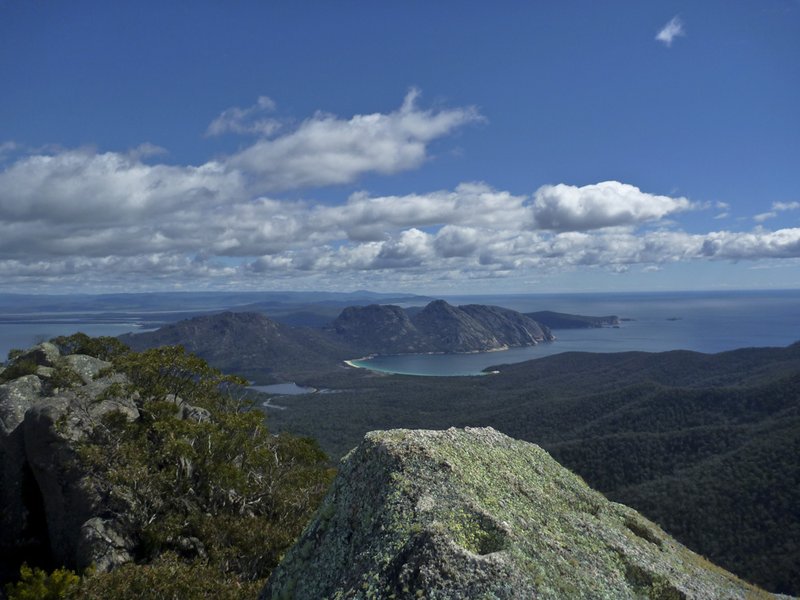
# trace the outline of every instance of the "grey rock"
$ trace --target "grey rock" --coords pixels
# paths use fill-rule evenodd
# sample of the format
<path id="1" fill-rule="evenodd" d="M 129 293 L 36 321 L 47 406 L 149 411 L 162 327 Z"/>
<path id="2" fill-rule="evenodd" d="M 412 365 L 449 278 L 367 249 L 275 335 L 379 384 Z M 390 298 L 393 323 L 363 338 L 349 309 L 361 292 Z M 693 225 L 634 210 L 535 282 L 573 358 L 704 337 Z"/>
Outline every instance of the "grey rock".
<path id="1" fill-rule="evenodd" d="M 140 416 L 135 400 L 124 395 L 125 376 L 116 374 L 99 378 L 100 372 L 111 364 L 93 357 L 78 355 L 61 357 L 53 344 L 41 344 L 14 359 L 33 361 L 37 366 L 37 375 L 26 375 L 0 385 L 0 555 L 9 555 L 21 548 L 47 544 L 55 562 L 73 568 L 82 568 L 94 564 L 98 570 L 106 570 L 131 559 L 130 549 L 132 545 L 121 523 L 102 516 L 110 509 L 99 500 L 96 484 L 82 468 L 76 453 L 79 442 L 111 411 L 121 412 L 130 421 Z M 58 369 L 72 369 L 84 383 L 64 389 L 55 388 L 50 381 Z M 202 412 L 187 407 L 187 418 L 204 419 Z M 120 394 L 109 393 L 113 386 L 120 390 Z"/>
<path id="2" fill-rule="evenodd" d="M 44 366 L 39 365 L 36 369 L 36 376 L 42 379 L 47 379 L 51 378 L 54 374 L 56 370 L 54 367 Z"/>
<path id="3" fill-rule="evenodd" d="M 92 517 L 83 523 L 80 530 L 77 546 L 77 564 L 82 565 L 93 565 L 97 571 L 106 572 L 133 560 L 132 551 L 134 547 L 134 542 L 130 537 L 123 534 L 124 526 L 118 522 L 97 517 Z"/>
<path id="4" fill-rule="evenodd" d="M 315 517 L 267 582 L 260 599 L 376 598 L 486 599 L 634 599 L 653 598 L 698 599 L 771 597 L 694 554 L 635 511 L 605 499 L 535 445 L 512 439 L 490 428 L 468 428 L 464 430 L 430 431 L 395 430 L 370 433 L 342 462 L 337 478 Z"/>
<path id="5" fill-rule="evenodd" d="M 115 563 L 122 555 L 117 550 L 109 554 L 91 555 L 96 548 L 102 550 L 105 546 L 85 532 L 96 529 L 91 523 L 84 532 L 85 524 L 102 511 L 93 482 L 81 468 L 76 453 L 76 445 L 108 412 L 119 411 L 131 419 L 138 417 L 138 411 L 132 400 L 122 397 L 105 397 L 103 393 L 114 383 L 123 382 L 121 375 L 93 381 L 89 384 L 64 391 L 52 397 L 44 398 L 26 412 L 24 423 L 24 439 L 26 458 L 41 494 L 47 519 L 47 528 L 51 551 L 56 562 L 80 569 L 94 563 L 101 570 L 101 565 Z M 112 524 L 106 520 L 102 529 L 107 537 Z"/>
<path id="6" fill-rule="evenodd" d="M 168 394 L 165 399 L 166 401 L 174 403 L 177 407 L 177 417 L 182 420 L 188 420 L 200 423 L 205 422 L 209 422 L 211 419 L 211 413 L 207 410 L 203 408 L 194 406 L 187 403 L 181 398 L 172 394 Z"/>
<path id="7" fill-rule="evenodd" d="M 0 386 L 0 548 L 12 547 L 24 534 L 29 525 L 29 512 L 23 498 L 23 489 L 30 474 L 26 469 L 26 456 L 22 424 L 25 412 L 39 400 L 42 390 L 41 380 L 33 375 L 27 375 Z"/>
<path id="8" fill-rule="evenodd" d="M 27 375 L 7 383 L 0 385 L 0 436 L 7 435 L 19 426 L 23 421 L 25 412 L 38 400 L 42 392 L 41 380 L 36 375 Z"/>
<path id="9" fill-rule="evenodd" d="M 101 371 L 110 367 L 112 363 L 87 355 L 76 355 L 67 355 L 64 360 L 68 367 L 78 375 L 84 383 L 89 383 L 99 376 Z"/>
<path id="10" fill-rule="evenodd" d="M 44 503 L 50 545 L 54 560 L 58 563 L 74 567 L 77 553 L 77 543 L 83 523 L 93 516 L 94 503 L 90 489 L 84 475 L 79 468 L 73 442 L 81 437 L 80 418 L 70 410 L 71 396 L 63 395 L 46 400 L 27 411 L 24 423 L 24 438 L 27 459 Z"/>

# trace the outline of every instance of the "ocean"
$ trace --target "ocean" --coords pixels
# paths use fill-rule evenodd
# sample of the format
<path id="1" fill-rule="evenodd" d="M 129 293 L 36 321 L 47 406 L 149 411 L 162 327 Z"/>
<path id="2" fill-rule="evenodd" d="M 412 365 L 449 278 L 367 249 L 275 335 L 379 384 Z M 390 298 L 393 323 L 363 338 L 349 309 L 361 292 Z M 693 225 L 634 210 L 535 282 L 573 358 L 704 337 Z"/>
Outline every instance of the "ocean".
<path id="1" fill-rule="evenodd" d="M 445 299 L 452 304 L 493 304 L 524 312 L 546 310 L 595 316 L 616 315 L 624 319 L 619 328 L 555 330 L 556 342 L 498 352 L 457 355 L 418 355 L 388 356 L 356 361 L 359 366 L 382 371 L 422 375 L 479 375 L 487 366 L 524 361 L 566 351 L 617 352 L 633 350 L 654 352 L 682 349 L 711 353 L 743 347 L 785 346 L 800 339 L 800 290 L 769 291 L 570 294 L 542 294 L 490 296 L 450 296 Z M 12 348 L 26 348 L 49 338 L 81 331 L 92 336 L 115 335 L 138 330 L 136 322 L 109 323 L 106 316 L 82 315 L 80 320 L 62 322 L 15 322 L 7 316 L 0 324 L 0 362 Z"/>
<path id="2" fill-rule="evenodd" d="M 11 349 L 25 349 L 41 342 L 63 335 L 70 335 L 79 331 L 94 337 L 103 336 L 115 336 L 134 331 L 144 331 L 135 324 L 131 323 L 97 323 L 89 319 L 65 323 L 34 322 L 18 323 L 0 322 L 0 364 L 4 361 Z"/>
<path id="3" fill-rule="evenodd" d="M 606 352 L 641 351 L 656 352 L 681 349 L 712 353 L 744 347 L 786 346 L 800 339 L 800 290 L 780 291 L 695 292 L 519 295 L 509 296 L 464 296 L 446 298 L 453 304 L 495 304 L 523 312 L 546 310 L 594 316 L 616 315 L 623 319 L 618 328 L 554 330 L 556 341 L 535 346 L 496 352 L 454 355 L 399 355 L 352 361 L 357 366 L 390 373 L 436 376 L 478 375 L 489 366 L 523 361 L 569 351 Z"/>

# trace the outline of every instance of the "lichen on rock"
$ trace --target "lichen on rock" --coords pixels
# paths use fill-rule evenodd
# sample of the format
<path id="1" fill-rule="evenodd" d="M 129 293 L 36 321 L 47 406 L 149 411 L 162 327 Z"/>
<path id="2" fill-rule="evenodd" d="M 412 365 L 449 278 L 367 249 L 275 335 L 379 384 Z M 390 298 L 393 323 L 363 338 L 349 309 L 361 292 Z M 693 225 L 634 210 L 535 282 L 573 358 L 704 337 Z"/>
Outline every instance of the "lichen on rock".
<path id="1" fill-rule="evenodd" d="M 316 516 L 270 578 L 260 599 L 418 598 L 439 599 L 482 598 L 502 599 L 533 598 L 657 598 L 661 599 L 773 597 L 696 556 L 635 511 L 605 499 L 535 445 L 510 438 L 490 428 L 437 431 L 390 430 L 370 433 L 342 462 L 339 474 Z"/>

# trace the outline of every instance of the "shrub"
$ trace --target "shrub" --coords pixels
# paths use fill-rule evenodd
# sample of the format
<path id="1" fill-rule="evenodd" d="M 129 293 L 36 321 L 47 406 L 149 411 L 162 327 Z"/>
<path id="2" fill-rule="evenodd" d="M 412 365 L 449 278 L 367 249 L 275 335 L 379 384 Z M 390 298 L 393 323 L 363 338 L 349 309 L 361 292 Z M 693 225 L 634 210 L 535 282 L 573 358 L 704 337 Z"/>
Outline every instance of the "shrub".
<path id="1" fill-rule="evenodd" d="M 71 593 L 77 591 L 81 579 L 72 571 L 63 568 L 55 570 L 49 574 L 38 568 L 32 568 L 24 563 L 20 569 L 20 578 L 18 582 L 7 585 L 6 590 L 9 600 L 58 600 L 70 597 Z"/>

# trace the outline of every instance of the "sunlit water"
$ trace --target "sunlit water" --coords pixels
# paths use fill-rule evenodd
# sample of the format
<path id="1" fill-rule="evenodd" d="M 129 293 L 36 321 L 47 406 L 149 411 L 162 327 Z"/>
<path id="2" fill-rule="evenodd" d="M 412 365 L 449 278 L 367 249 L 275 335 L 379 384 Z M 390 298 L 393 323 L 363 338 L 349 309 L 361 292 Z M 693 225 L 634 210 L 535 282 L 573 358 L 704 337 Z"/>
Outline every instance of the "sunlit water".
<path id="1" fill-rule="evenodd" d="M 636 294 L 564 295 L 496 297 L 486 296 L 448 299 L 454 303 L 496 304 L 524 312 L 547 310 L 597 316 L 615 314 L 626 320 L 617 328 L 555 330 L 556 342 L 498 352 L 470 354 L 381 356 L 365 360 L 351 361 L 354 365 L 379 371 L 406 374 L 438 376 L 477 375 L 489 366 L 519 362 L 569 351 L 604 352 L 643 351 L 655 352 L 680 349 L 711 353 L 743 347 L 784 346 L 800 340 L 800 291 L 769 292 Z"/>
<path id="2" fill-rule="evenodd" d="M 524 312 L 543 310 L 598 316 L 613 314 L 633 320 L 622 322 L 619 328 L 556 330 L 556 342 L 525 348 L 518 348 L 500 352 L 460 355 L 422 355 L 388 356 L 355 362 L 360 366 L 391 372 L 424 375 L 475 375 L 492 365 L 517 362 L 568 351 L 611 352 L 634 350 L 657 352 L 675 349 L 715 352 L 750 346 L 785 346 L 800 339 L 800 290 L 784 291 L 675 293 L 582 294 L 448 297 L 452 304 L 478 303 L 499 305 Z M 141 331 L 134 322 L 119 323 L 93 322 L 90 318 L 71 322 L 0 323 L 0 363 L 11 348 L 25 348 L 59 335 L 67 335 L 80 331 L 92 336 L 113 336 L 132 331 Z M 270 390 L 273 394 L 308 393 L 293 384 L 283 384 L 291 386 L 282 391 Z"/>

